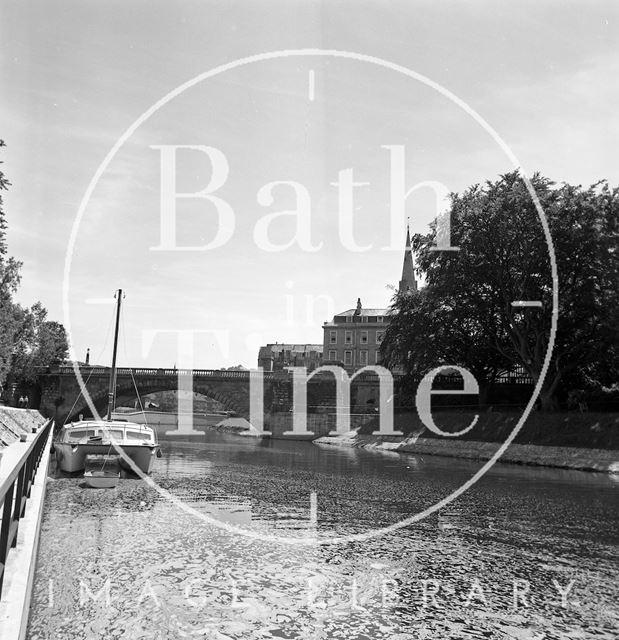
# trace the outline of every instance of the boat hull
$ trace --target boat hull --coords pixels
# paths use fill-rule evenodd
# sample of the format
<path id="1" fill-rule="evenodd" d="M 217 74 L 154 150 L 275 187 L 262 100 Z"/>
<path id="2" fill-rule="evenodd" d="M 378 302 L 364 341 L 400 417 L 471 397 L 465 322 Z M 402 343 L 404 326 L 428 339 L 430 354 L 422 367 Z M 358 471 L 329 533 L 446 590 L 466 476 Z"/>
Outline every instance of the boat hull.
<path id="1" fill-rule="evenodd" d="M 86 455 L 104 455 L 115 452 L 115 448 L 108 444 L 86 443 L 82 444 L 57 442 L 54 446 L 56 454 L 57 465 L 64 473 L 73 473 L 85 470 Z M 157 445 L 131 445 L 123 444 L 117 446 L 132 460 L 142 473 L 150 474 L 157 452 Z M 120 466 L 132 472 L 131 466 L 120 456 Z"/>

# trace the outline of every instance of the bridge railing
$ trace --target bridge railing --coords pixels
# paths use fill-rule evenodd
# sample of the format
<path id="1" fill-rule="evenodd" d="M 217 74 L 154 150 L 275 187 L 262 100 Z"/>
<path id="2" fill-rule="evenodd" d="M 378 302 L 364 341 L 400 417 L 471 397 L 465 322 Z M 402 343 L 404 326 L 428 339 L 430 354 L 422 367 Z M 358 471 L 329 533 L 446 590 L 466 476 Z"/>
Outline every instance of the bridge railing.
<path id="1" fill-rule="evenodd" d="M 49 420 L 44 427 L 39 430 L 33 440 L 28 443 L 28 447 L 19 458 L 4 478 L 0 477 L 0 505 L 2 505 L 0 531 L 0 600 L 2 596 L 2 589 L 7 558 L 10 549 L 16 546 L 19 523 L 25 512 L 27 499 L 29 498 L 36 473 L 51 431 L 53 420 Z"/>
<path id="2" fill-rule="evenodd" d="M 118 367 L 117 376 L 153 377 L 188 376 L 195 378 L 239 379 L 244 380 L 249 380 L 250 370 L 213 370 L 161 368 L 128 368 Z M 81 366 L 80 371 L 83 377 L 101 376 L 110 376 L 110 367 Z M 293 375 L 285 370 L 279 371 L 263 372 L 264 379 L 269 380 Z M 62 365 L 52 372 L 62 375 L 74 375 L 74 370 L 72 366 Z M 358 380 L 373 380 L 376 375 L 364 373 L 354 378 Z M 323 373 L 327 378 L 330 374 Z"/>
<path id="3" fill-rule="evenodd" d="M 164 368 L 138 368 L 120 367 L 116 370 L 118 376 L 128 375 L 141 376 L 187 376 L 192 375 L 193 377 L 234 378 L 249 379 L 249 370 L 213 370 Z M 110 367 L 88 366 L 81 365 L 80 371 L 89 375 L 110 375 Z M 62 365 L 52 372 L 62 375 L 70 375 L 74 374 L 74 370 L 72 366 Z M 265 377 L 268 377 L 273 372 L 265 372 Z"/>
<path id="4" fill-rule="evenodd" d="M 129 368 L 117 367 L 117 376 L 127 375 L 156 377 L 157 376 L 167 377 L 174 376 L 192 376 L 196 378 L 224 378 L 249 380 L 250 370 L 217 370 L 162 368 Z M 83 376 L 94 376 L 101 375 L 110 376 L 110 367 L 82 365 L 79 369 Z M 265 380 L 284 377 L 293 375 L 285 370 L 263 372 Z M 61 365 L 50 372 L 62 375 L 74 375 L 74 368 L 69 365 Z M 355 380 L 374 380 L 375 374 L 365 372 L 356 376 Z M 320 374 L 328 379 L 330 375 L 324 372 Z M 398 377 L 399 373 L 393 376 Z"/>
<path id="5" fill-rule="evenodd" d="M 135 368 L 121 367 L 117 369 L 117 376 L 146 376 L 151 377 L 190 376 L 197 378 L 238 379 L 249 380 L 250 370 L 229 370 L 158 368 Z M 530 384 L 534 382 L 522 368 L 501 372 L 495 379 L 496 384 Z M 95 376 L 100 375 L 109 376 L 110 368 L 108 367 L 82 365 L 80 369 L 82 375 Z M 74 368 L 69 365 L 61 365 L 52 372 L 62 375 L 74 375 Z M 289 372 L 284 371 L 263 372 L 265 381 L 285 375 Z M 376 378 L 375 374 L 364 372 L 356 377 L 356 381 L 371 381 Z M 453 380 L 460 381 L 459 375 L 445 375 L 437 377 L 447 383 Z M 393 373 L 395 379 L 401 377 L 402 373 Z M 323 372 L 322 376 L 329 376 Z"/>

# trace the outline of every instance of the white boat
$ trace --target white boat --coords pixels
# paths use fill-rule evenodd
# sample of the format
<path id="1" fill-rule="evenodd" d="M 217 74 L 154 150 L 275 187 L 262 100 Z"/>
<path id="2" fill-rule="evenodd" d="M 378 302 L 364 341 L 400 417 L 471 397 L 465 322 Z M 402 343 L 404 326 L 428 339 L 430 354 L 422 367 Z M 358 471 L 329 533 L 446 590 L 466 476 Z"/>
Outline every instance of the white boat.
<path id="1" fill-rule="evenodd" d="M 57 463 L 62 472 L 71 473 L 84 470 L 87 456 L 119 454 L 120 465 L 129 470 L 134 470 L 125 458 L 129 458 L 141 472 L 147 474 L 151 471 L 156 456 L 161 456 L 155 431 L 149 426 L 125 421 L 111 420 L 116 398 L 116 360 L 122 292 L 121 288 L 117 291 L 116 320 L 111 372 L 109 386 L 107 416 L 105 420 L 82 420 L 63 426 L 54 444 Z M 126 455 L 120 455 L 120 451 Z"/>
<path id="2" fill-rule="evenodd" d="M 132 470 L 130 465 L 118 452 L 119 448 L 144 473 L 150 473 L 159 448 L 154 430 L 148 426 L 129 422 L 94 420 L 84 420 L 63 426 L 54 444 L 57 464 L 63 472 L 72 473 L 84 470 L 86 466 L 86 457 L 94 455 L 102 456 L 118 454 L 120 465 L 127 470 Z"/>

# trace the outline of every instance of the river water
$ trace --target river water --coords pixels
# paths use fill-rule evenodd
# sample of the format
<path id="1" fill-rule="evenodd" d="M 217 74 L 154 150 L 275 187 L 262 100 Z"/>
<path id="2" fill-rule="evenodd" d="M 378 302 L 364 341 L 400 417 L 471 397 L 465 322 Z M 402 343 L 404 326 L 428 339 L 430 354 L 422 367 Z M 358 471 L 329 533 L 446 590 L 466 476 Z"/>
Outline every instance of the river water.
<path id="1" fill-rule="evenodd" d="M 363 539 L 363 535 L 399 522 L 443 499 L 474 474 L 479 465 L 468 461 L 319 446 L 304 442 L 258 440 L 211 432 L 200 442 L 166 441 L 151 477 L 156 487 L 136 478 L 123 478 L 115 490 L 86 489 L 81 478 L 51 477 L 48 486 L 28 635 L 29 640 L 83 638 L 176 639 L 359 638 L 409 639 L 426 638 L 619 638 L 619 508 L 619 483 L 609 475 L 522 467 L 497 464 L 465 494 L 417 523 Z"/>

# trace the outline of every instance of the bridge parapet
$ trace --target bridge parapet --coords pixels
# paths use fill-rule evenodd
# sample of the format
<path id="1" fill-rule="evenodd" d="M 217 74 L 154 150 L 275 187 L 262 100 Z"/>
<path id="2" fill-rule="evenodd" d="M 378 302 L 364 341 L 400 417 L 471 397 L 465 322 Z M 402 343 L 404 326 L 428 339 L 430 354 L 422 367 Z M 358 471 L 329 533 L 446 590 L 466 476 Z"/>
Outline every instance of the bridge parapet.
<path id="1" fill-rule="evenodd" d="M 195 378 L 209 378 L 238 379 L 249 380 L 250 370 L 221 370 L 199 369 L 155 368 L 134 368 L 120 367 L 116 369 L 117 377 L 123 376 L 150 377 L 158 376 L 165 377 L 191 376 Z M 79 366 L 81 376 L 110 376 L 110 367 Z M 49 373 L 64 376 L 74 376 L 75 372 L 72 366 L 62 365 L 50 371 Z M 264 380 L 277 378 L 277 372 L 264 372 Z"/>
<path id="2" fill-rule="evenodd" d="M 250 370 L 194 369 L 159 368 L 146 368 L 120 367 L 117 370 L 117 377 L 127 376 L 144 377 L 166 377 L 191 376 L 195 378 L 240 379 L 249 381 Z M 82 366 L 78 367 L 82 377 L 95 376 L 110 376 L 110 368 L 101 366 Z M 264 381 L 281 380 L 289 380 L 293 374 L 285 369 L 280 371 L 263 372 Z M 62 365 L 49 371 L 50 374 L 65 376 L 75 376 L 74 366 Z M 364 372 L 355 377 L 355 381 L 374 381 L 376 374 Z M 323 373 L 319 374 L 330 379 L 331 374 Z M 400 373 L 393 373 L 394 377 L 401 377 Z"/>

